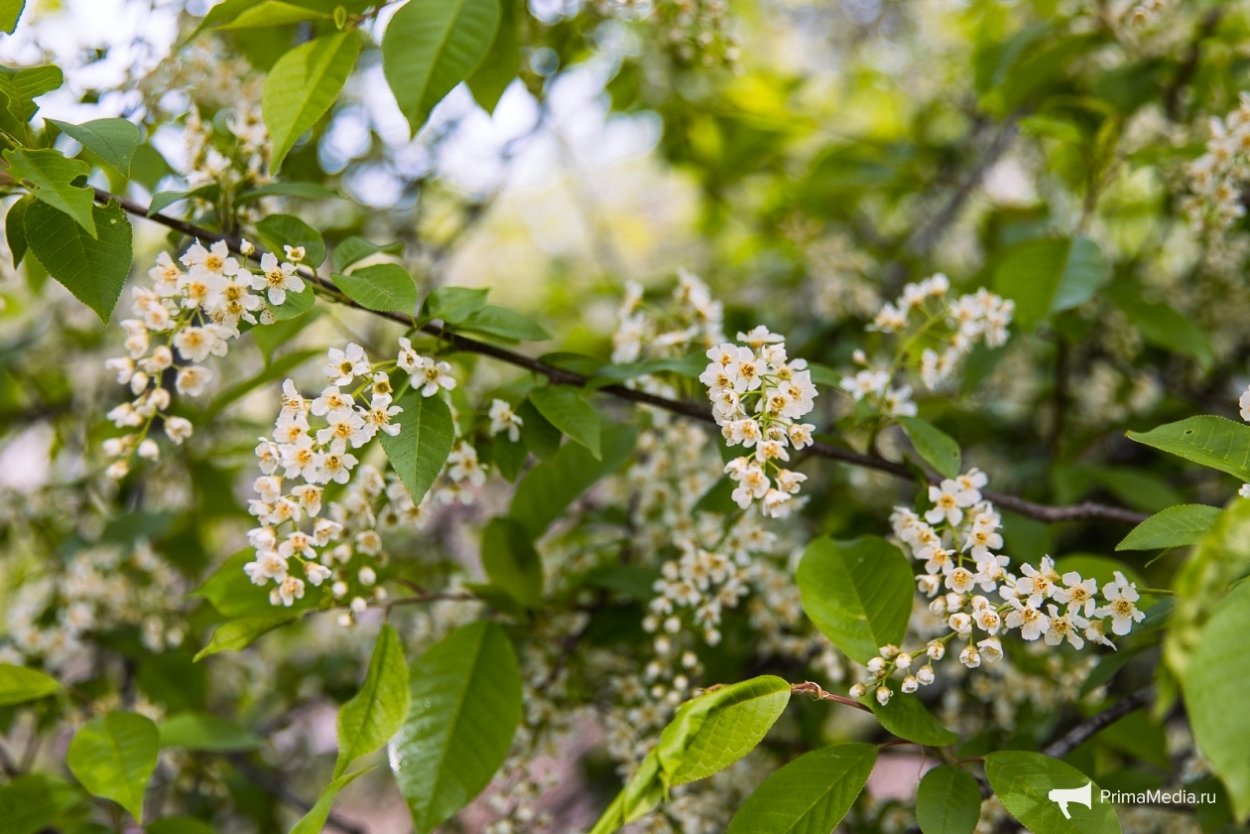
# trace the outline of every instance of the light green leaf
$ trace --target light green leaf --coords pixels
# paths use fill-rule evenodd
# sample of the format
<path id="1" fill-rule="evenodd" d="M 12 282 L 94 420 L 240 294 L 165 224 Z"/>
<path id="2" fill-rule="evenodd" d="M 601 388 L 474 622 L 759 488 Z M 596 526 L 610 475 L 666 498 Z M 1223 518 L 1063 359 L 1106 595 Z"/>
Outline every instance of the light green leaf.
<path id="1" fill-rule="evenodd" d="M 1164 659 L 1178 680 L 1185 680 L 1190 659 L 1200 645 L 1204 626 L 1232 584 L 1250 573 L 1250 500 L 1234 498 L 1210 531 L 1201 537 L 1173 580 L 1174 607 L 1164 641 Z"/>
<path id="2" fill-rule="evenodd" d="M 537 539 L 567 506 L 601 478 L 623 466 L 632 452 L 636 434 L 626 427 L 606 426 L 602 436 L 602 459 L 596 459 L 582 446 L 571 444 L 562 445 L 549 459 L 535 466 L 520 479 L 510 507 L 509 515 L 527 529 L 532 537 Z"/>
<path id="3" fill-rule="evenodd" d="M 327 821 L 333 805 L 342 789 L 360 776 L 373 769 L 370 767 L 342 775 L 336 778 L 325 788 L 315 804 L 291 829 L 290 834 L 322 834 L 325 830 Z"/>
<path id="4" fill-rule="evenodd" d="M 102 160 L 123 176 L 129 176 L 131 163 L 135 152 L 142 140 L 142 135 L 137 125 L 124 118 L 103 118 L 75 125 L 55 120 L 48 120 L 62 132 L 79 142 L 82 146 L 95 153 Z"/>
<path id="5" fill-rule="evenodd" d="M 388 83 L 414 134 L 424 124 L 433 108 L 458 84 L 474 73 L 487 55 L 499 24 L 501 14 L 499 0 L 409 0 L 394 16 L 386 28 L 382 41 L 383 70 Z"/>
<path id="6" fill-rule="evenodd" d="M 493 113 L 500 99 L 513 80 L 517 77 L 520 61 L 520 52 L 518 38 L 517 12 L 519 0 L 501 0 L 501 14 L 500 23 L 493 42 L 482 64 L 467 80 L 469 88 L 478 104 L 489 113 Z"/>
<path id="7" fill-rule="evenodd" d="M 1113 806 L 1101 800 L 1099 787 L 1077 769 L 1059 760 L 1038 753 L 1011 750 L 989 753 L 985 763 L 986 775 L 994 792 L 1010 814 L 1036 834 L 1118 834 L 1121 830 Z M 1058 804 L 1047 797 L 1051 790 L 1081 788 L 1090 784 L 1091 808 L 1073 802 L 1067 803 L 1071 819 L 1065 819 Z"/>
<path id="8" fill-rule="evenodd" d="M 98 237 L 94 238 L 66 214 L 40 201 L 29 205 L 26 216 L 26 239 L 31 251 L 48 272 L 80 300 L 95 311 L 103 321 L 107 321 L 129 273 L 132 255 L 132 238 L 131 227 L 121 207 L 115 202 L 92 210 Z"/>
<path id="9" fill-rule="evenodd" d="M 1244 703 L 1245 693 L 1250 690 L 1250 669 L 1244 661 L 1246 635 L 1250 633 L 1250 582 L 1243 581 L 1221 601 L 1202 630 L 1184 675 L 1179 676 L 1197 747 L 1226 787 L 1237 819 L 1244 822 L 1250 815 L 1250 713 L 1233 705 Z"/>
<path id="10" fill-rule="evenodd" d="M 25 6 L 25 0 L 0 0 L 0 30 L 8 34 L 12 34 L 15 30 Z"/>
<path id="11" fill-rule="evenodd" d="M 14 68 L 0 66 L 0 90 L 9 100 L 8 106 L 13 116 L 22 123 L 29 121 L 38 110 L 38 105 L 34 102 L 35 98 L 58 88 L 63 84 L 64 77 L 60 68 L 54 65 L 49 64 L 30 67 Z"/>
<path id="12" fill-rule="evenodd" d="M 656 748 L 661 780 L 666 787 L 681 785 L 708 777 L 730 766 L 756 747 L 783 712 L 790 699 L 791 690 L 789 682 L 776 676 L 764 675 L 745 681 L 709 690 L 683 704 L 660 736 Z"/>
<path id="13" fill-rule="evenodd" d="M 944 477 L 953 478 L 961 473 L 961 451 L 957 442 L 947 434 L 926 421 L 913 417 L 899 417 L 898 420 L 920 456 Z"/>
<path id="14" fill-rule="evenodd" d="M 958 740 L 957 735 L 942 725 L 932 713 L 913 695 L 897 693 L 883 707 L 873 698 L 865 698 L 864 703 L 868 705 L 883 727 L 895 736 L 927 746 L 940 747 L 952 745 Z"/>
<path id="15" fill-rule="evenodd" d="M 0 706 L 7 706 L 40 699 L 61 691 L 61 684 L 54 678 L 38 670 L 11 664 L 0 664 Z"/>
<path id="16" fill-rule="evenodd" d="M 424 397 L 412 390 L 397 402 L 403 411 L 395 417 L 401 427 L 400 432 L 394 436 L 381 432 L 381 442 L 391 466 L 407 488 L 414 503 L 419 504 L 442 470 L 454 443 L 454 424 L 450 410 L 441 396 Z"/>
<path id="17" fill-rule="evenodd" d="M 428 650 L 411 668 L 411 707 L 406 720 L 389 747 L 390 761 L 400 791 L 407 801 L 418 834 L 427 834 L 468 804 L 485 787 L 506 758 L 521 716 L 521 679 L 512 646 L 501 627 L 483 620 L 455 631 Z"/>
<path id="18" fill-rule="evenodd" d="M 81 160 L 67 158 L 59 151 L 52 149 L 29 150 L 12 149 L 2 152 L 9 165 L 9 174 L 28 188 L 31 194 L 44 205 L 52 207 L 74 219 L 93 239 L 98 235 L 93 213 L 94 193 L 90 188 L 74 184 L 75 179 L 90 175 L 91 167 Z"/>
<path id="19" fill-rule="evenodd" d="M 1153 515 L 1139 524 L 1116 546 L 1116 550 L 1148 550 L 1194 545 L 1213 526 L 1223 510 L 1219 507 L 1197 504 L 1184 504 L 1167 508 Z"/>
<path id="20" fill-rule="evenodd" d="M 827 834 L 838 825 L 858 797 L 867 781 L 877 757 L 876 746 L 865 743 L 849 743 L 836 745 L 809 752 L 792 761 L 771 775 L 751 794 L 734 815 L 726 834 Z"/>
<path id="21" fill-rule="evenodd" d="M 299 614 L 285 613 L 285 609 L 275 609 L 275 614 L 250 616 L 228 621 L 216 629 L 207 645 L 194 656 L 196 663 L 204 658 L 218 653 L 239 651 L 250 645 L 263 635 L 280 627 L 290 624 L 299 618 Z"/>
<path id="22" fill-rule="evenodd" d="M 305 250 L 304 264 L 314 268 L 325 260 L 326 248 L 322 237 L 317 231 L 297 217 L 285 214 L 266 215 L 255 227 L 264 242 L 281 260 L 284 255 L 284 246 L 302 246 Z"/>
<path id="23" fill-rule="evenodd" d="M 542 341 L 552 338 L 547 331 L 527 317 L 510 309 L 491 304 L 487 304 L 466 318 L 457 329 L 466 330 L 494 336 L 513 341 Z"/>
<path id="24" fill-rule="evenodd" d="M 546 420 L 566 435 L 589 450 L 594 458 L 601 459 L 600 441 L 601 421 L 598 412 L 586 400 L 579 390 L 566 386 L 549 385 L 536 388 L 529 394 L 529 400 Z"/>
<path id="25" fill-rule="evenodd" d="M 941 765 L 928 771 L 921 781 L 917 792 L 916 807 L 916 820 L 923 834 L 973 834 L 979 820 L 982 800 L 979 786 L 975 778 L 966 771 L 952 765 Z"/>
<path id="26" fill-rule="evenodd" d="M 1071 238 L 1049 238 L 1024 241 L 1007 250 L 995 272 L 994 287 L 998 293 L 1017 302 L 1014 319 L 1022 328 L 1031 329 L 1054 313 L 1073 308 L 1090 299 L 1110 276 L 1110 270 L 1097 244 L 1086 237 Z"/>
<path id="27" fill-rule="evenodd" d="M 354 301 L 369 310 L 412 314 L 418 301 L 417 289 L 412 277 L 404 268 L 396 264 L 378 264 L 360 268 L 345 274 L 336 273 L 331 276 L 335 285 Z"/>
<path id="28" fill-rule="evenodd" d="M 235 751 L 253 749 L 260 745 L 261 739 L 250 731 L 230 721 L 204 713 L 183 712 L 164 719 L 158 725 L 160 744 L 161 749 L 176 748 L 205 751 Z"/>
<path id="29" fill-rule="evenodd" d="M 152 195 L 146 215 L 151 217 L 161 212 L 169 206 L 193 198 L 200 198 L 211 201 L 217 200 L 220 190 L 220 185 L 214 182 L 203 185 L 187 191 L 162 191 Z"/>
<path id="30" fill-rule="evenodd" d="M 398 242 L 387 244 L 376 244 L 357 236 L 351 236 L 338 243 L 333 252 L 332 259 L 335 271 L 342 272 L 349 266 L 373 255 L 381 253 L 398 256 L 403 253 L 403 244 Z"/>
<path id="31" fill-rule="evenodd" d="M 298 138 L 311 128 L 334 104 L 354 67 L 361 48 L 360 36 L 355 31 L 340 31 L 320 36 L 289 51 L 274 64 L 265 80 L 262 99 L 262 115 L 273 140 L 272 170 L 276 171 Z"/>
<path id="32" fill-rule="evenodd" d="M 268 591 L 253 584 L 244 571 L 244 566 L 254 559 L 255 551 L 251 548 L 245 547 L 229 556 L 192 594 L 208 601 L 222 616 L 229 618 L 268 616 L 284 612 L 291 614 L 305 611 L 314 607 L 319 603 L 324 593 L 323 589 L 310 585 L 306 588 L 304 597 L 295 601 L 290 608 L 277 608 L 269 602 Z"/>
<path id="33" fill-rule="evenodd" d="M 816 626 L 839 648 L 858 663 L 865 663 L 878 653 L 879 647 L 900 642 L 905 632 L 915 591 L 911 568 L 906 558 L 898 548 L 879 537 L 863 537 L 846 543 L 826 538 L 814 540 L 806 549 L 796 574 L 803 607 Z"/>
<path id="34" fill-rule="evenodd" d="M 159 735 L 156 725 L 146 717 L 135 713 L 113 712 L 87 722 L 74 736 L 69 746 L 66 759 L 70 771 L 90 794 L 117 802 L 138 821 L 142 823 L 144 794 L 149 780 L 156 767 L 159 750 Z"/>
<path id="35" fill-rule="evenodd" d="M 449 324 L 456 325 L 460 324 L 469 316 L 479 310 L 485 305 L 489 289 L 447 286 L 434 289 L 425 300 L 424 313 L 431 318 L 440 319 Z"/>
<path id="36" fill-rule="evenodd" d="M 1127 431 L 1127 437 L 1137 442 L 1183 458 L 1192 462 L 1234 475 L 1241 481 L 1250 481 L 1250 425 L 1213 415 L 1202 415 L 1163 425 L 1145 432 Z"/>
<path id="37" fill-rule="evenodd" d="M 308 20 L 331 19 L 333 5 L 328 9 L 322 7 L 327 5 L 298 0 L 226 0 L 211 9 L 193 35 L 207 29 L 244 29 L 283 25 Z"/>
<path id="38" fill-rule="evenodd" d="M 398 634 L 390 624 L 384 624 L 376 641 L 365 681 L 358 693 L 340 708 L 337 720 L 339 751 L 335 769 L 335 777 L 341 776 L 352 762 L 385 745 L 402 725 L 409 709 L 409 686 L 408 669 Z"/>
<path id="39" fill-rule="evenodd" d="M 493 519 L 483 528 L 481 540 L 481 559 L 483 567 L 492 584 L 506 592 L 522 605 L 533 608 L 542 602 L 544 578 L 541 557 L 535 549 L 528 532 L 520 523 L 510 518 L 498 517 Z"/>

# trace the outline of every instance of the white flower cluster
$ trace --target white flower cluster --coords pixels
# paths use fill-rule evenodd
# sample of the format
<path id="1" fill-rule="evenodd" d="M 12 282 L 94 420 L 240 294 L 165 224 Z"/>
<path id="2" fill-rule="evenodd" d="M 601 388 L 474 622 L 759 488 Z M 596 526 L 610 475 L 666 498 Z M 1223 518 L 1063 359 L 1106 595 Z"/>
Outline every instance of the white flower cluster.
<path id="1" fill-rule="evenodd" d="M 1194 231 L 1206 237 L 1226 232 L 1246 212 L 1242 202 L 1243 186 L 1250 176 L 1250 94 L 1242 92 L 1238 107 L 1223 119 L 1213 118 L 1210 123 L 1210 134 L 1204 154 L 1189 164 L 1187 170 L 1191 194 L 1183 199 L 1182 206 Z"/>
<path id="2" fill-rule="evenodd" d="M 906 285 L 898 299 L 883 305 L 868 329 L 886 333 L 907 335 L 894 366 L 887 372 L 863 372 L 857 377 L 843 382 L 842 387 L 857 400 L 869 396 L 879 399 L 885 398 L 899 363 L 915 361 L 918 348 L 920 378 L 927 389 L 935 389 L 948 380 L 959 362 L 980 342 L 993 349 L 1006 343 L 1015 304 L 983 288 L 951 300 L 949 278 L 939 273 L 921 281 Z"/>
<path id="3" fill-rule="evenodd" d="M 45 668 L 71 675 L 75 680 L 92 669 L 92 633 L 115 631 L 123 627 L 137 628 L 144 647 L 156 653 L 182 644 L 184 637 L 175 610 L 186 593 L 186 581 L 144 541 L 140 540 L 128 551 L 114 545 L 94 545 L 77 551 L 61 569 L 22 583 L 6 612 L 7 640 L 0 647 L 0 661 L 23 665 L 37 657 Z"/>
<path id="4" fill-rule="evenodd" d="M 1100 601 L 1097 581 L 1073 572 L 1059 574 L 1049 556 L 1037 566 L 1022 563 L 1019 576 L 1008 571 L 1009 558 L 997 552 L 1003 545 L 1000 516 L 980 492 L 987 484 L 986 474 L 975 469 L 929 487 L 930 508 L 921 515 L 905 507 L 896 507 L 891 518 L 895 536 L 925 568 L 917 578 L 918 589 L 927 599 L 930 612 L 945 619 L 946 632 L 912 653 L 887 645 L 867 665 L 868 679 L 852 689 L 857 698 L 871 689 L 883 704 L 893 695 L 885 680 L 897 672 L 902 678 L 901 691 L 912 692 L 936 679 L 931 661 L 942 659 L 951 640 L 963 643 L 957 658 L 968 669 L 999 660 L 1003 655 L 1001 636 L 1015 629 L 1024 641 L 1042 641 L 1054 647 L 1066 643 L 1079 651 L 1088 641 L 1114 648 L 1106 633 L 1106 619 L 1110 617 L 1112 633 L 1125 636 L 1145 615 L 1135 606 L 1140 597 L 1136 587 L 1117 571 L 1112 582 L 1104 583 Z"/>
<path id="5" fill-rule="evenodd" d="M 217 182 L 237 190 L 243 187 L 255 187 L 271 180 L 268 167 L 272 151 L 271 141 L 261 116 L 260 108 L 255 106 L 243 106 L 231 111 L 224 120 L 230 136 L 219 141 L 214 124 L 203 120 L 197 108 L 193 105 L 186 118 L 184 132 L 187 166 L 186 180 L 193 187 Z"/>
<path id="6" fill-rule="evenodd" d="M 295 270 L 303 254 L 297 247 L 287 247 L 290 261 L 282 262 L 268 252 L 261 260 L 262 274 L 254 274 L 231 255 L 226 243 L 219 241 L 208 248 L 194 243 L 177 263 L 165 252 L 149 272 L 151 286 L 135 287 L 131 318 L 122 321 L 127 355 L 107 360 L 106 366 L 116 374 L 118 383 L 129 387 L 134 400 L 113 408 L 107 415 L 116 427 L 137 430 L 105 441 L 105 454 L 114 459 L 107 470 L 110 477 L 121 478 L 128 472 L 132 455 L 151 460 L 159 457 L 160 447 L 149 435 L 155 421 L 163 420 L 165 434 L 178 445 L 194 431 L 190 420 L 168 413 L 172 398 L 167 386 L 170 377 L 178 394 L 195 397 L 203 394 L 214 375 L 203 363 L 211 356 L 226 356 L 230 342 L 240 336 L 239 322 L 257 323 L 257 313 L 263 314 L 264 298 L 253 291 L 266 291 L 270 305 L 282 305 L 288 291 L 301 292 L 305 285 Z"/>
<path id="7" fill-rule="evenodd" d="M 649 358 L 679 358 L 695 350 L 705 350 L 723 340 L 723 309 L 721 304 L 713 299 L 709 288 L 701 279 L 683 269 L 678 269 L 678 282 L 667 305 L 661 310 L 645 307 L 643 303 L 643 288 L 635 282 L 629 282 L 619 311 L 620 323 L 613 337 L 612 363 L 634 363 L 639 359 L 645 343 Z"/>
<path id="8" fill-rule="evenodd" d="M 747 346 L 727 342 L 708 350 L 706 356 L 711 360 L 699 379 L 707 386 L 714 416 L 728 445 L 753 449 L 753 454 L 730 460 L 724 470 L 737 485 L 732 499 L 744 510 L 758 499 L 766 516 L 782 518 L 789 515 L 806 476 L 781 465 L 790 460 L 789 448 L 800 450 L 811 444 L 814 425 L 797 421 L 812 410 L 817 392 L 805 359 L 788 359 L 783 337 L 760 325 L 748 332 L 739 332 L 737 338 Z"/>

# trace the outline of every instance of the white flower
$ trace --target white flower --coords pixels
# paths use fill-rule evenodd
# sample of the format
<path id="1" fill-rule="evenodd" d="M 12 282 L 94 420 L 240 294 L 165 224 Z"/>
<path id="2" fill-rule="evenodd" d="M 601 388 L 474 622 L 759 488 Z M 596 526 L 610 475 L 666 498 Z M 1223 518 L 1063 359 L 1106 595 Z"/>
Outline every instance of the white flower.
<path id="1" fill-rule="evenodd" d="M 272 253 L 265 253 L 261 260 L 262 274 L 253 278 L 252 287 L 259 290 L 267 290 L 267 297 L 271 304 L 280 305 L 285 302 L 287 293 L 301 293 L 305 288 L 304 280 L 296 273 L 296 265 L 289 263 L 280 263 Z"/>
<path id="2" fill-rule="evenodd" d="M 415 387 L 419 387 L 420 393 L 425 397 L 433 396 L 441 389 L 450 390 L 455 388 L 457 384 L 456 380 L 450 375 L 451 367 L 449 363 L 425 357 L 421 357 L 416 369 L 410 376 L 411 384 Z"/>
<path id="3" fill-rule="evenodd" d="M 1141 622 L 1146 615 L 1135 606 L 1140 597 L 1135 586 L 1127 581 L 1123 573 L 1116 571 L 1114 575 L 1114 581 L 1103 586 L 1103 596 L 1108 604 L 1097 609 L 1094 613 L 1098 617 L 1112 616 L 1112 632 L 1121 636 L 1129 633 L 1133 624 Z"/>
<path id="4" fill-rule="evenodd" d="M 1030 641 L 1037 640 L 1049 628 L 1049 621 L 1046 615 L 1031 604 L 1021 603 L 1017 597 L 1012 597 L 1007 600 L 1014 610 L 1008 612 L 1005 622 L 1008 628 L 1019 628 L 1023 639 Z"/>
<path id="5" fill-rule="evenodd" d="M 211 370 L 201 366 L 188 366 L 181 369 L 176 378 L 175 387 L 179 393 L 193 397 L 201 395 L 213 377 Z"/>
<path id="6" fill-rule="evenodd" d="M 416 373 L 421 362 L 422 358 L 413 348 L 409 339 L 405 337 L 400 337 L 398 341 L 401 347 L 397 357 L 397 364 L 400 369 L 410 374 Z"/>
<path id="7" fill-rule="evenodd" d="M 167 436 L 176 444 L 181 444 L 184 440 L 192 435 L 193 430 L 193 426 L 191 422 L 184 418 L 176 416 L 170 416 L 165 421 L 165 431 Z"/>
<path id="8" fill-rule="evenodd" d="M 330 348 L 328 352 L 328 359 L 324 369 L 327 380 L 333 385 L 342 386 L 350 385 L 356 376 L 364 376 L 369 374 L 370 368 L 370 362 L 362 347 L 354 343 L 349 343 L 345 349 Z"/>
<path id="9" fill-rule="evenodd" d="M 1250 422 L 1250 386 L 1239 396 L 1239 406 L 1241 418 L 1245 421 Z"/>
<path id="10" fill-rule="evenodd" d="M 401 426 L 397 423 L 392 422 L 392 418 L 404 411 L 401 406 L 393 405 L 390 396 L 383 395 L 373 397 L 369 408 L 365 415 L 365 423 L 367 427 L 371 427 L 374 431 L 379 430 L 391 436 L 397 436 L 401 430 Z"/>
<path id="11" fill-rule="evenodd" d="M 928 498 L 935 505 L 925 513 L 925 519 L 933 525 L 944 521 L 953 526 L 959 525 L 963 518 L 963 512 L 961 507 L 968 505 L 964 500 L 966 494 L 962 487 L 954 479 L 945 479 L 938 485 L 930 485 L 928 492 Z"/>
<path id="12" fill-rule="evenodd" d="M 506 431 L 511 442 L 518 442 L 520 434 L 520 428 L 523 424 L 523 420 L 515 414 L 511 406 L 507 401 L 495 398 L 489 408 L 490 430 L 492 436 Z"/>
<path id="13" fill-rule="evenodd" d="M 1071 611 L 1087 617 L 1093 615 L 1096 604 L 1097 582 L 1094 578 L 1083 580 L 1078 572 L 1067 572 L 1062 575 L 1063 587 L 1057 587 L 1053 590 L 1052 597 L 1057 601 L 1068 606 Z"/>

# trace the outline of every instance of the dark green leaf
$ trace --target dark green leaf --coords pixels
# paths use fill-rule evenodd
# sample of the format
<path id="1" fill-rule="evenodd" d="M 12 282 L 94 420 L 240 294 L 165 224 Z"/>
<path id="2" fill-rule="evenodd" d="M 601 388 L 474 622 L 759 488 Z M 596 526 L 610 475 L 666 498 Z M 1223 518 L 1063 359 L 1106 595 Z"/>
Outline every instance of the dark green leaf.
<path id="1" fill-rule="evenodd" d="M 345 274 L 335 274 L 331 277 L 336 286 L 354 301 L 367 309 L 383 312 L 391 312 L 411 314 L 417 305 L 417 289 L 411 275 L 402 267 L 396 264 L 378 264 L 360 268 Z"/>
<path id="2" fill-rule="evenodd" d="M 944 727 L 930 711 L 913 695 L 897 693 L 882 707 L 873 697 L 864 699 L 884 728 L 895 736 L 927 746 L 940 747 L 952 745 L 958 740 L 956 734 Z"/>
<path id="3" fill-rule="evenodd" d="M 353 236 L 343 240 L 335 247 L 332 258 L 335 271 L 341 272 L 351 265 L 373 255 L 381 253 L 398 256 L 403 253 L 403 244 L 398 242 L 387 244 L 376 244 L 359 237 Z"/>
<path id="4" fill-rule="evenodd" d="M 601 458 L 600 441 L 601 421 L 598 412 L 586 400 L 579 390 L 568 386 L 549 385 L 536 388 L 529 394 L 529 400 L 544 418 L 563 433 L 589 450 L 596 459 Z"/>
<path id="5" fill-rule="evenodd" d="M 1090 299 L 1110 276 L 1110 271 L 1098 245 L 1087 237 L 1029 240 L 1015 245 L 1004 255 L 995 272 L 994 285 L 997 292 L 1017 303 L 1014 318 L 1025 330 L 1034 327 L 1054 313 L 1073 308 Z"/>
<path id="6" fill-rule="evenodd" d="M 878 537 L 863 537 L 846 543 L 824 538 L 815 540 L 806 549 L 797 573 L 803 607 L 816 626 L 839 648 L 859 663 L 865 663 L 878 653 L 879 647 L 900 642 L 907 626 L 915 589 L 910 565 L 899 548 Z"/>
<path id="7" fill-rule="evenodd" d="M 917 822 L 923 834 L 973 834 L 980 817 L 982 799 L 976 779 L 966 771 L 951 765 L 940 765 L 927 772 L 921 781 L 917 792 L 916 807 Z"/>
<path id="8" fill-rule="evenodd" d="M 582 446 L 565 444 L 551 458 L 536 465 L 520 480 L 508 514 L 523 525 L 534 539 L 540 536 L 571 502 L 578 498 L 595 482 L 624 465 L 633 451 L 635 432 L 624 427 L 605 427 L 602 439 L 602 459 L 596 459 Z"/>
<path id="9" fill-rule="evenodd" d="M 98 237 L 93 238 L 67 215 L 41 202 L 29 205 L 26 216 L 26 239 L 31 251 L 49 273 L 98 314 L 102 321 L 107 321 L 129 273 L 132 255 L 131 242 L 131 227 L 121 207 L 116 203 L 94 208 L 93 215 Z"/>
<path id="10" fill-rule="evenodd" d="M 383 68 L 388 83 L 414 135 L 424 123 L 435 105 L 457 85 L 473 74 L 487 55 L 495 36 L 501 16 L 499 0 L 409 0 L 392 18 L 385 31 L 382 41 Z"/>
<path id="11" fill-rule="evenodd" d="M 264 217 L 256 226 L 257 231 L 267 246 L 281 259 L 284 254 L 284 246 L 302 246 L 305 250 L 304 263 L 315 268 L 325 260 L 326 248 L 322 237 L 316 230 L 293 215 L 275 214 Z"/>
<path id="12" fill-rule="evenodd" d="M 535 549 L 526 528 L 516 521 L 505 517 L 493 518 L 483 529 L 481 540 L 481 558 L 483 567 L 492 584 L 506 592 L 518 602 L 527 607 L 536 607 L 542 600 L 544 578 L 541 557 Z"/>
<path id="13" fill-rule="evenodd" d="M 839 824 L 864 788 L 877 757 L 877 747 L 864 742 L 835 745 L 806 753 L 772 774 L 752 793 L 735 814 L 726 834 L 827 834 Z"/>
<path id="14" fill-rule="evenodd" d="M 1145 432 L 1126 432 L 1130 439 L 1196 463 L 1234 475 L 1241 481 L 1250 481 L 1250 425 L 1211 415 L 1202 415 L 1163 425 Z"/>
<path id="15" fill-rule="evenodd" d="M 402 428 L 395 437 L 381 432 L 381 442 L 391 466 L 407 488 L 414 503 L 419 504 L 442 470 L 454 444 L 455 434 L 453 419 L 449 407 L 441 396 L 424 397 L 412 390 L 397 402 L 403 411 L 394 418 Z"/>
<path id="16" fill-rule="evenodd" d="M 1099 787 L 1077 769 L 1063 762 L 1038 753 L 1012 750 L 991 753 L 985 758 L 986 775 L 994 792 L 1008 811 L 1035 834 L 1117 834 L 1121 831 L 1113 806 L 1101 799 Z M 1069 819 L 1065 819 L 1058 804 L 1047 797 L 1050 791 L 1079 789 L 1089 785 L 1091 808 L 1075 802 L 1068 802 Z"/>
<path id="17" fill-rule="evenodd" d="M 936 469 L 939 473 L 948 478 L 955 478 L 961 471 L 961 451 L 957 442 L 947 434 L 926 421 L 913 417 L 897 418 L 921 457 Z"/>
<path id="18" fill-rule="evenodd" d="M 16 201 L 11 207 L 6 217 L 5 224 L 6 240 L 10 248 L 13 264 L 15 268 L 20 265 L 27 251 L 27 244 L 25 232 L 25 218 L 28 207 L 35 199 L 28 195 Z"/>
<path id="19" fill-rule="evenodd" d="M 401 793 L 407 801 L 418 834 L 427 834 L 461 809 L 485 787 L 506 758 L 521 717 L 521 679 L 512 645 L 500 626 L 484 621 L 460 628 L 429 649 L 411 668 L 411 708 L 403 725 L 389 746 L 390 760 Z"/>
<path id="20" fill-rule="evenodd" d="M 520 61 L 520 53 L 517 26 L 517 11 L 519 0 L 501 0 L 501 12 L 500 23 L 493 42 L 482 64 L 467 80 L 469 88 L 478 104 L 489 113 L 493 113 L 500 99 L 512 81 L 517 77 Z"/>
<path id="21" fill-rule="evenodd" d="M 469 315 L 459 328 L 515 341 L 540 341 L 550 339 L 550 334 L 539 325 L 523 315 L 510 309 L 490 304 L 486 304 L 480 309 Z"/>

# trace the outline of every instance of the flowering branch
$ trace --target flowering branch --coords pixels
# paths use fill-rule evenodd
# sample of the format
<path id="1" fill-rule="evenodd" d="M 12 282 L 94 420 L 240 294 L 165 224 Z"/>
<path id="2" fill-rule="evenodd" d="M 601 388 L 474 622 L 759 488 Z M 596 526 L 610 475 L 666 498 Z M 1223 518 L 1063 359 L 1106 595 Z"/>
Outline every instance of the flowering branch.
<path id="1" fill-rule="evenodd" d="M 1099 520 L 1130 524 L 1141 523 L 1147 515 L 1122 507 L 1090 501 L 1067 505 L 1048 505 L 997 492 L 984 492 L 985 497 L 1001 507 L 1023 516 L 1047 523 L 1089 520 Z M 556 384 L 583 387 L 589 382 L 585 375 L 549 364 L 509 349 L 461 335 L 435 322 L 425 322 L 419 329 L 442 340 L 460 351 L 484 355 L 543 376 Z M 240 240 L 159 212 L 152 213 L 137 203 L 97 188 L 94 194 L 99 203 L 115 202 L 129 214 L 146 219 L 202 241 L 224 241 L 234 253 L 242 254 Z M 699 422 L 715 424 L 714 417 L 703 404 L 681 401 L 614 384 L 602 386 L 596 390 L 621 400 L 652 406 Z M 804 450 L 809 454 L 885 473 L 903 479 L 912 480 L 916 473 L 902 464 L 871 453 L 865 453 L 817 441 Z M 299 267 L 298 274 L 339 303 L 411 327 L 414 319 L 404 314 L 368 310 L 345 296 L 328 280 L 306 267 Z M 931 475 L 930 480 L 936 483 L 940 478 Z"/>

